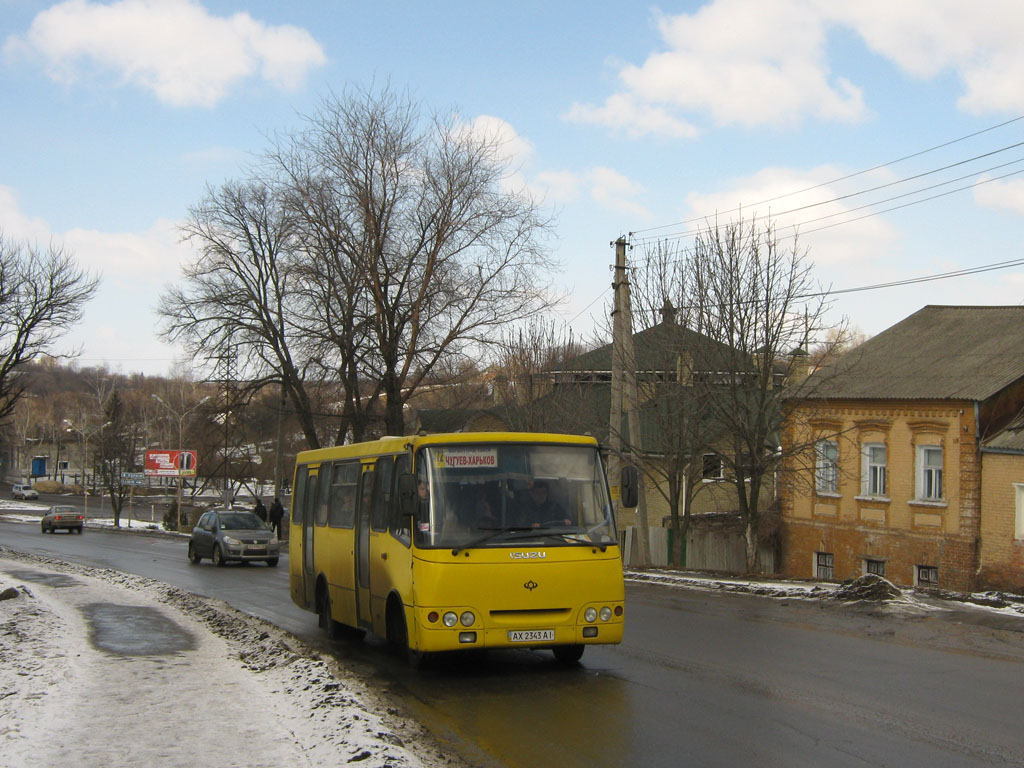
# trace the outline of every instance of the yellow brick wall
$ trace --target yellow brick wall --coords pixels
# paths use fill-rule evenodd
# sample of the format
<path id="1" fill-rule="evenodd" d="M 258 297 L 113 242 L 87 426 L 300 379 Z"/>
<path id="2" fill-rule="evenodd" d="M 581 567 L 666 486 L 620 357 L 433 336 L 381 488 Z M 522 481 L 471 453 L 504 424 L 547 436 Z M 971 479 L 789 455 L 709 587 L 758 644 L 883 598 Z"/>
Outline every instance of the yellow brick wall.
<path id="1" fill-rule="evenodd" d="M 783 487 L 783 572 L 794 577 L 813 577 L 814 552 L 827 550 L 835 555 L 835 580 L 862 576 L 865 558 L 886 560 L 886 577 L 898 584 L 913 585 L 915 565 L 938 566 L 940 586 L 966 590 L 974 577 L 979 509 L 979 457 L 975 440 L 973 403 L 913 401 L 867 402 L 848 401 L 797 408 L 789 422 L 784 438 L 788 446 L 811 445 L 816 437 L 836 438 L 839 444 L 839 481 L 836 495 L 818 494 L 814 488 L 812 452 L 786 466 L 790 476 Z M 941 445 L 943 449 L 943 504 L 917 502 L 916 450 L 918 445 Z M 866 442 L 886 445 L 886 499 L 870 499 L 861 493 L 861 448 Z"/>
<path id="2" fill-rule="evenodd" d="M 1024 484 L 1024 455 L 982 453 L 981 519 L 980 524 L 981 536 L 979 577 L 986 587 L 1019 590 L 1024 589 L 1024 540 L 1015 538 L 1015 524 L 1017 500 L 1017 490 L 1015 484 Z"/>

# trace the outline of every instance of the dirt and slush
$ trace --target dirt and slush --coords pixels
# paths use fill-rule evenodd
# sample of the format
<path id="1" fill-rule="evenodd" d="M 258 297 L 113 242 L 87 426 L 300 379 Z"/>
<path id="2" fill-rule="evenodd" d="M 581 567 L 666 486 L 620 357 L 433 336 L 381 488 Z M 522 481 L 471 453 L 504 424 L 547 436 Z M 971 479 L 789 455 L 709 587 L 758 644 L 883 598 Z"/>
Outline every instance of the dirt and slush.
<path id="1" fill-rule="evenodd" d="M 203 765 L 319 768 L 348 764 L 378 767 L 460 768 L 465 764 L 438 744 L 425 729 L 403 717 L 382 691 L 373 690 L 351 675 L 334 660 L 273 625 L 214 600 L 141 577 L 20 553 L 0 547 L 0 768 L 45 768 L 68 765 L 101 768 L 144 765 L 156 768 Z"/>

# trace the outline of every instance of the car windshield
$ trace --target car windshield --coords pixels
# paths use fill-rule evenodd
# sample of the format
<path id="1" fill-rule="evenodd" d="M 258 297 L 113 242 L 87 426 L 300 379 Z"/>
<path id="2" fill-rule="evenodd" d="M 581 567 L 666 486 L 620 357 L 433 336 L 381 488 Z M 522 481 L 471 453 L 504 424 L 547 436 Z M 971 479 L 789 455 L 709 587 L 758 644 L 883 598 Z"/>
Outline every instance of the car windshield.
<path id="1" fill-rule="evenodd" d="M 606 545 L 616 542 L 615 525 L 600 457 L 596 447 L 573 445 L 474 444 L 470 445 L 431 446 L 422 450 L 417 460 L 417 474 L 423 507 L 417 517 L 416 544 L 421 547 L 455 548 L 516 546 L 531 543 L 553 546 Z"/>
<path id="2" fill-rule="evenodd" d="M 254 514 L 250 512 L 236 512 L 232 513 L 223 513 L 219 515 L 220 524 L 220 528 L 224 530 L 245 530 L 262 529 L 266 527 L 262 521 Z"/>

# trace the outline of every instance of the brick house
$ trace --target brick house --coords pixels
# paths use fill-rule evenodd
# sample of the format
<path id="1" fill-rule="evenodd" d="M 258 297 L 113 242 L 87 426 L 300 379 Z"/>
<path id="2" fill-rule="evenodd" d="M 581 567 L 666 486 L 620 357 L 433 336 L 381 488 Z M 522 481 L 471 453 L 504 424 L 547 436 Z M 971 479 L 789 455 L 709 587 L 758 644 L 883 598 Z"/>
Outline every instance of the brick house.
<path id="1" fill-rule="evenodd" d="M 1024 443 L 1013 429 L 1024 400 L 1024 307 L 927 306 L 814 374 L 800 400 L 790 400 L 783 444 L 809 447 L 789 460 L 789 480 L 782 491 L 781 565 L 784 575 L 843 581 L 873 571 L 898 584 L 966 590 L 990 583 L 996 576 L 1005 582 L 1021 581 L 1021 543 L 1012 521 L 1024 486 Z"/>
<path id="2" fill-rule="evenodd" d="M 986 587 L 1013 591 L 1024 594 L 1024 413 L 1006 428 L 983 442 L 981 448 L 982 476 L 981 503 L 982 508 L 978 575 L 980 584 Z"/>

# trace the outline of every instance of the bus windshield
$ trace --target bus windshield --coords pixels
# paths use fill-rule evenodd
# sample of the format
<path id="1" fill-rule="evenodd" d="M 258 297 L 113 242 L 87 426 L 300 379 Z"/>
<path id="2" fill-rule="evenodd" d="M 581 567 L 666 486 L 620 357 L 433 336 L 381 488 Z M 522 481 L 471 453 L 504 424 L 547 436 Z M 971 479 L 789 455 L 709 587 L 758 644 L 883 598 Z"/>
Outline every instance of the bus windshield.
<path id="1" fill-rule="evenodd" d="M 423 447 L 416 460 L 422 506 L 415 531 L 417 547 L 457 548 L 519 546 L 536 542 L 549 546 L 606 545 L 616 543 L 616 529 L 601 462 L 597 447 L 574 445 L 474 444 Z"/>

